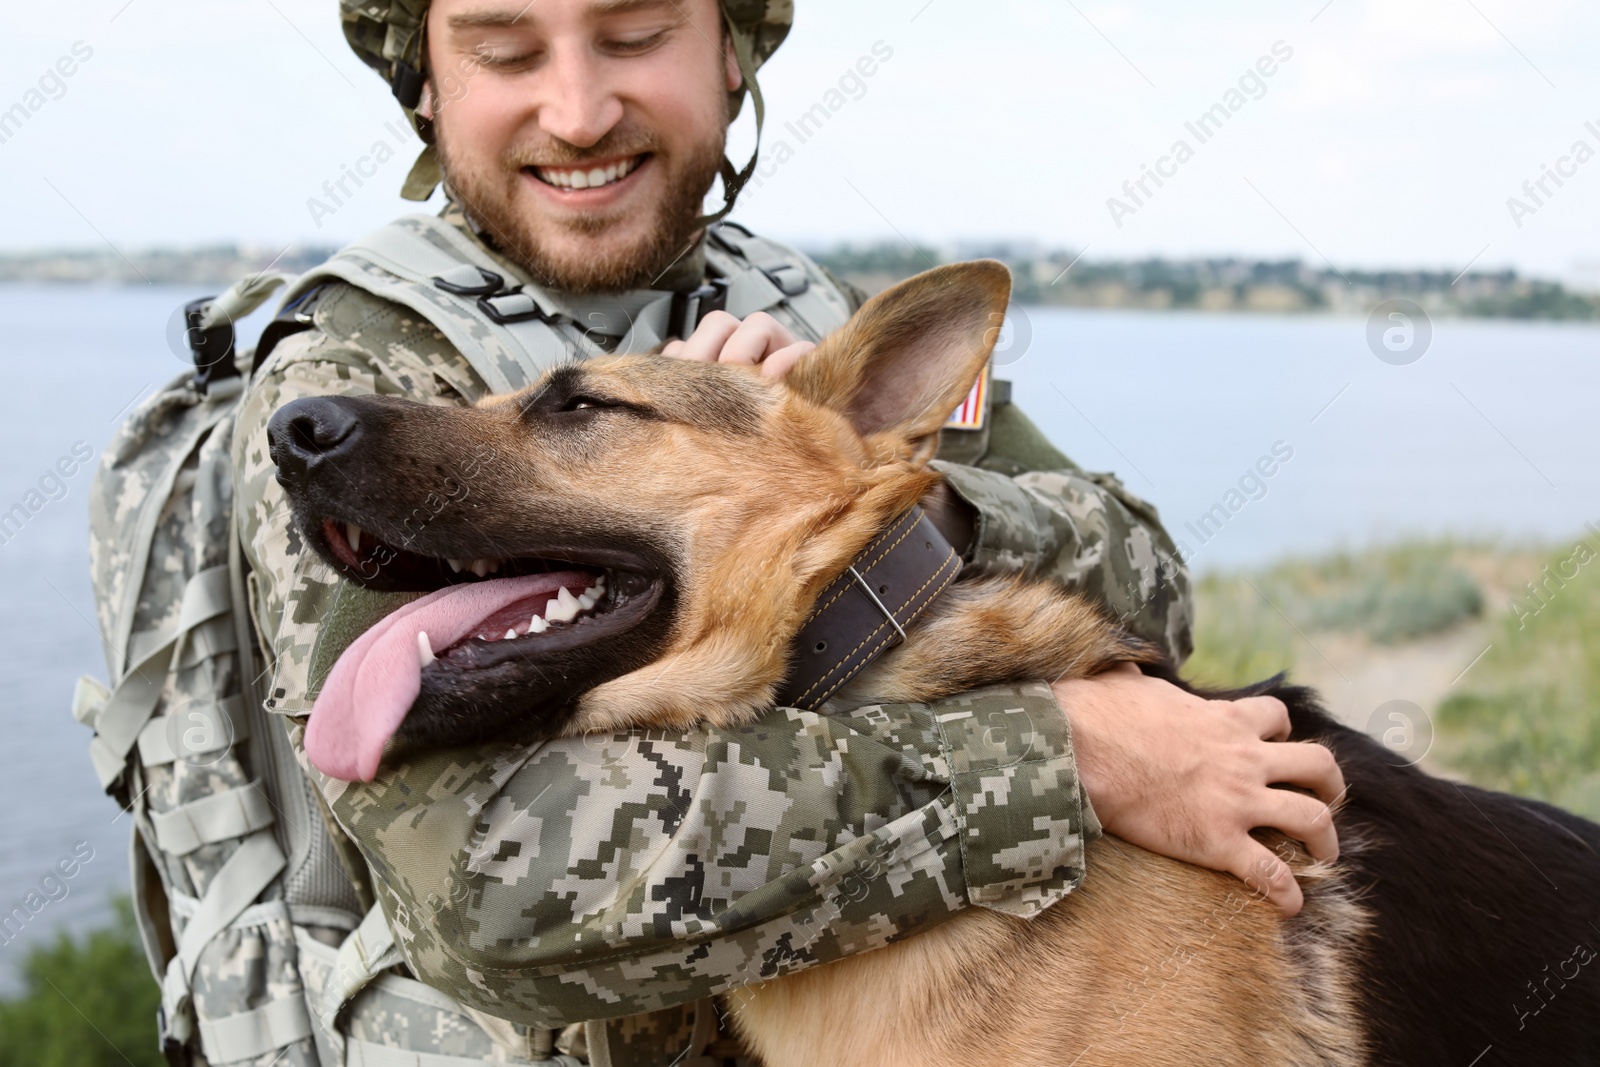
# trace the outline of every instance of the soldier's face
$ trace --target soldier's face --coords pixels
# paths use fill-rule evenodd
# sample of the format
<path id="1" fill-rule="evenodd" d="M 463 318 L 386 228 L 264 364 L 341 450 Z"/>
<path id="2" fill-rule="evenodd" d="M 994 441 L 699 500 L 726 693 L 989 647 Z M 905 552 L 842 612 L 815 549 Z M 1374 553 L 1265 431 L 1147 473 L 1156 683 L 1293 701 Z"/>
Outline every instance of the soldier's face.
<path id="1" fill-rule="evenodd" d="M 430 89 L 424 108 L 432 110 L 445 174 L 458 199 L 501 249 L 547 285 L 575 291 L 604 291 L 646 286 L 688 248 L 696 233 L 695 221 L 722 159 L 727 122 L 727 92 L 740 84 L 738 70 L 723 34 L 717 0 L 433 0 L 427 22 Z"/>

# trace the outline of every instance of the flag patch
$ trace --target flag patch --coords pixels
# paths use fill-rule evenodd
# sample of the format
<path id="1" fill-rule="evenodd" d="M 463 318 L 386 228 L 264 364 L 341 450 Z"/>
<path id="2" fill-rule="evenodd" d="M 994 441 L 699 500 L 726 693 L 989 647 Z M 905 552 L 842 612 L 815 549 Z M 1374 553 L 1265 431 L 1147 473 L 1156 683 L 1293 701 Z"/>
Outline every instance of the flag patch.
<path id="1" fill-rule="evenodd" d="M 943 426 L 949 429 L 972 430 L 983 429 L 987 400 L 989 376 L 987 366 L 978 377 L 962 405 L 956 409 Z"/>

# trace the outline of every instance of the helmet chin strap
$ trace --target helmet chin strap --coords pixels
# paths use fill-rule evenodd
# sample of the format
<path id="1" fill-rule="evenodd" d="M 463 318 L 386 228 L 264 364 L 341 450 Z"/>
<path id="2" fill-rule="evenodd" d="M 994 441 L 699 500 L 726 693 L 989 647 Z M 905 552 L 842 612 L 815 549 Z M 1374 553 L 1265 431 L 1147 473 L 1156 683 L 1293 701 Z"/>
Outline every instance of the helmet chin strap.
<path id="1" fill-rule="evenodd" d="M 730 30 L 729 35 L 742 81 L 752 100 L 756 127 L 756 143 L 751 157 L 742 169 L 736 170 L 731 160 L 724 156 L 720 170 L 724 188 L 725 203 L 718 211 L 702 216 L 696 220 L 696 226 L 706 226 L 721 221 L 733 210 L 737 197 L 753 175 L 758 161 L 764 118 L 764 100 L 755 72 L 755 64 L 752 52 L 753 39 Z"/>
<path id="2" fill-rule="evenodd" d="M 419 202 L 428 200 L 442 180 L 442 172 L 435 144 L 427 144 L 411 168 L 404 182 L 400 195 L 405 199 Z"/>

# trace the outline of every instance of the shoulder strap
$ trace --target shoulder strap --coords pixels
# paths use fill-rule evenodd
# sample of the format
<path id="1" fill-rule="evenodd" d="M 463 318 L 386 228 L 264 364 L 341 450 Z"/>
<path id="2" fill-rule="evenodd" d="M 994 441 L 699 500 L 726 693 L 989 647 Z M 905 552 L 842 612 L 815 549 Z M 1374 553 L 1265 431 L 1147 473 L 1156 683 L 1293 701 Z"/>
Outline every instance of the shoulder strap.
<path id="1" fill-rule="evenodd" d="M 853 311 L 850 301 L 814 262 L 788 245 L 755 234 L 737 223 L 725 222 L 712 228 L 707 238 L 707 256 L 712 265 L 730 279 L 728 310 L 739 318 L 780 304 L 815 341 L 847 322 Z"/>
<path id="2" fill-rule="evenodd" d="M 506 279 L 507 267 L 497 262 L 455 227 L 430 215 L 408 215 L 364 236 L 297 280 L 284 299 L 286 308 L 317 286 L 337 279 L 410 309 L 439 329 L 494 392 L 512 391 L 530 383 L 539 372 L 576 355 L 587 356 L 601 351 L 545 291 L 521 279 Z"/>

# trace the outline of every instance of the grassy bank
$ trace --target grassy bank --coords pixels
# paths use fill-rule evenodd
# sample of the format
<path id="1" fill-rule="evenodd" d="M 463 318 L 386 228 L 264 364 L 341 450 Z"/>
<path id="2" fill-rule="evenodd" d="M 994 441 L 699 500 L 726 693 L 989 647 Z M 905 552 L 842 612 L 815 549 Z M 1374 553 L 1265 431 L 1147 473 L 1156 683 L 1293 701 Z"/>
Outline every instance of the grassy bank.
<path id="1" fill-rule="evenodd" d="M 1197 582 L 1196 652 L 1185 673 L 1192 679 L 1220 685 L 1240 684 L 1295 666 L 1297 644 L 1315 644 L 1314 634 L 1357 634 L 1375 645 L 1390 645 L 1428 637 L 1484 615 L 1484 589 L 1460 561 L 1460 557 L 1490 551 L 1451 542 L 1412 542 L 1358 553 L 1344 552 L 1309 560 L 1291 559 L 1261 571 L 1209 574 Z"/>
<path id="2" fill-rule="evenodd" d="M 1217 685 L 1243 684 L 1284 670 L 1321 688 L 1338 717 L 1358 727 L 1385 698 L 1412 699 L 1431 717 L 1436 737 L 1426 766 L 1482 785 L 1547 800 L 1600 820 L 1600 534 L 1543 551 L 1447 541 L 1413 543 L 1310 560 L 1292 560 L 1258 571 L 1208 575 L 1197 583 L 1197 651 L 1184 671 L 1191 679 Z"/>
<path id="3" fill-rule="evenodd" d="M 1600 561 L 1592 546 L 1569 546 L 1551 553 L 1539 571 L 1530 577 L 1534 591 L 1523 590 L 1497 621 L 1488 650 L 1467 676 L 1459 692 L 1448 696 L 1437 710 L 1442 759 L 1479 784 L 1546 800 L 1600 820 Z"/>

